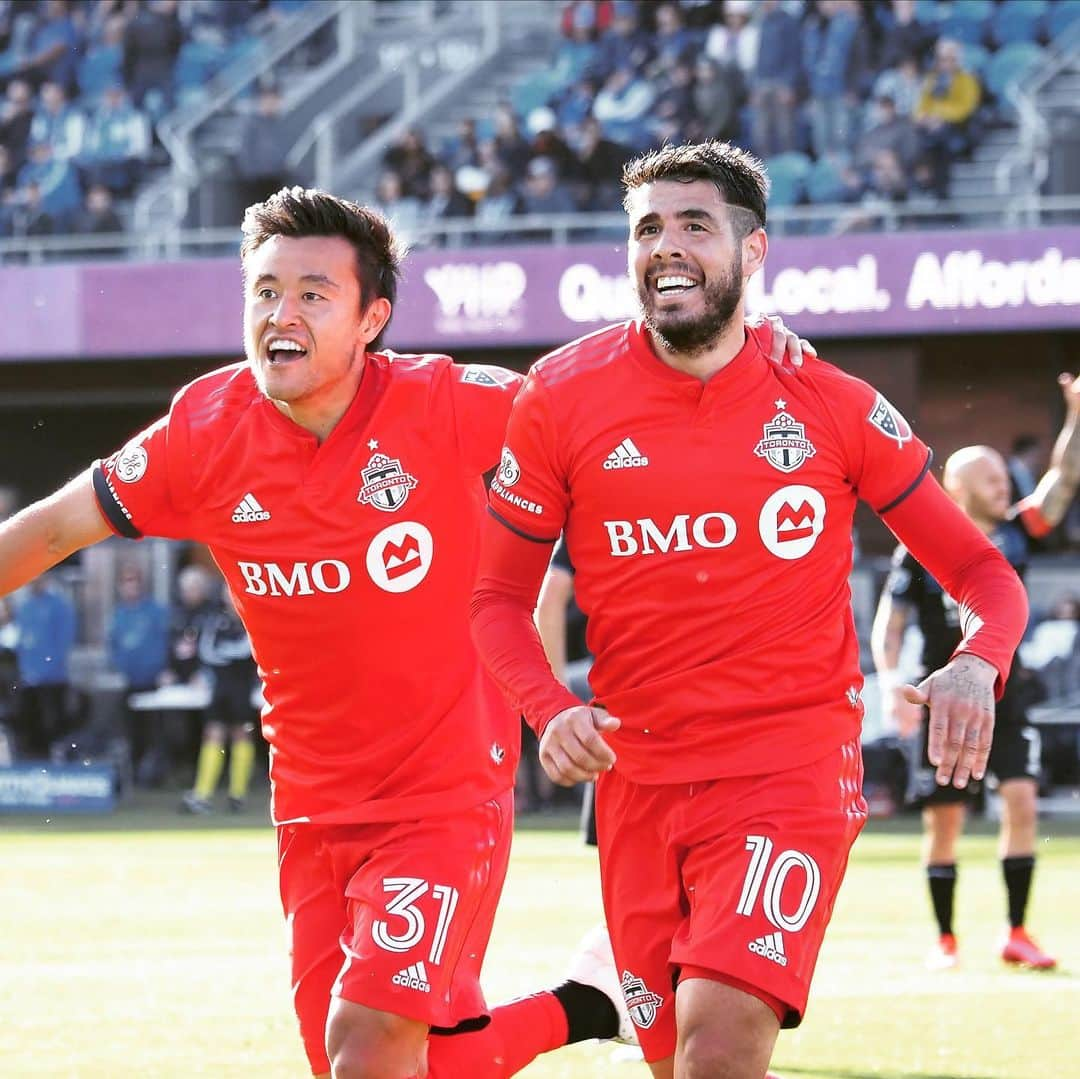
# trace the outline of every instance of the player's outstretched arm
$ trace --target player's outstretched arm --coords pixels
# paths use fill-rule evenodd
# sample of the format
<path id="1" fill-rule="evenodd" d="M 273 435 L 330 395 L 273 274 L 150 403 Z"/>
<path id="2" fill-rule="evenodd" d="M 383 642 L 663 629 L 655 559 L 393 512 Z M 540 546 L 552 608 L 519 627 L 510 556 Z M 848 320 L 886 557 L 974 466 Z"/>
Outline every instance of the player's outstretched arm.
<path id="1" fill-rule="evenodd" d="M 918 687 L 908 687 L 904 694 L 909 702 L 930 707 L 929 759 L 935 765 L 937 783 L 964 788 L 970 778 L 981 779 L 985 773 L 994 721 L 994 696 L 999 695 L 1027 622 L 1028 610 L 1026 594 L 1013 568 L 928 474 L 911 493 L 882 518 L 913 556 L 957 602 L 961 611 L 964 636 L 947 667 L 931 673 Z"/>
<path id="2" fill-rule="evenodd" d="M 111 532 L 101 513 L 93 488 L 91 471 L 87 470 L 52 495 L 28 507 L 0 525 L 0 594 L 6 594 L 17 589 L 78 550 L 107 538 Z"/>
<path id="3" fill-rule="evenodd" d="M 1080 378 L 1062 372 L 1058 377 L 1066 407 L 1066 418 L 1055 442 L 1048 470 L 1041 478 L 1034 492 L 1020 504 L 1022 519 L 1026 521 L 1029 511 L 1035 511 L 1045 524 L 1044 532 L 1054 527 L 1064 518 L 1080 484 Z"/>

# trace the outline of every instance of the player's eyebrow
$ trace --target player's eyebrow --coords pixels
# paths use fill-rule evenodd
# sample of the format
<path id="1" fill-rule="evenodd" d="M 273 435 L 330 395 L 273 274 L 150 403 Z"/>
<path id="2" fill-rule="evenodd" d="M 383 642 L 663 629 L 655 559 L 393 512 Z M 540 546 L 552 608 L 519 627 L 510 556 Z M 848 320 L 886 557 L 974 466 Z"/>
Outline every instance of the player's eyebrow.
<path id="1" fill-rule="evenodd" d="M 679 211 L 675 215 L 678 220 L 700 220 L 716 224 L 716 218 L 708 210 L 690 207 Z M 635 228 L 660 221 L 660 215 L 654 211 L 642 216 L 635 224 Z"/>
<path id="2" fill-rule="evenodd" d="M 330 289 L 339 290 L 340 286 L 323 273 L 310 273 L 301 276 L 300 281 L 304 283 L 316 284 Z M 265 284 L 278 284 L 279 280 L 274 274 L 263 273 L 253 282 L 253 288 L 257 290 Z"/>

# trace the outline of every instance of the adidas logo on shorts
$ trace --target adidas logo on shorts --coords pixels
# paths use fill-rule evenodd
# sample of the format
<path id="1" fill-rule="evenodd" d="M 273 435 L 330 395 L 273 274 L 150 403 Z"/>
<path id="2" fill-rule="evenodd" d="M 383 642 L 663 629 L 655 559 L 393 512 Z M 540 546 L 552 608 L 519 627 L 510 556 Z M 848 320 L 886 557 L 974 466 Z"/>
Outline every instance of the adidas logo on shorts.
<path id="1" fill-rule="evenodd" d="M 640 467 L 647 467 L 649 463 L 648 457 L 644 456 L 628 436 L 612 451 L 608 454 L 602 465 L 605 470 L 613 470 Z"/>
<path id="2" fill-rule="evenodd" d="M 249 491 L 234 509 L 231 518 L 234 523 L 248 523 L 269 520 L 272 515 L 262 507 Z"/>
<path id="3" fill-rule="evenodd" d="M 427 979 L 427 974 L 424 962 L 420 961 L 398 972 L 392 979 L 393 984 L 425 993 L 430 993 L 430 986 Z"/>
<path id="4" fill-rule="evenodd" d="M 778 931 L 771 934 L 767 934 L 750 942 L 747 949 L 757 955 L 767 959 L 783 967 L 787 966 L 788 960 L 785 954 L 782 934 Z"/>

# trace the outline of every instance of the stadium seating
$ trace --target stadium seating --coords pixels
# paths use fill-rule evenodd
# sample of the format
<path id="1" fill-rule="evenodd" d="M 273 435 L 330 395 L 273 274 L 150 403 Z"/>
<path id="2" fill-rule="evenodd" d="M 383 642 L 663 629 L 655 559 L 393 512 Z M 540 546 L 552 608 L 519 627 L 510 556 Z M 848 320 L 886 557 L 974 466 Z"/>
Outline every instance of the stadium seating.
<path id="1" fill-rule="evenodd" d="M 771 183 L 770 196 L 770 206 L 793 206 L 803 201 L 806 194 L 806 184 L 812 168 L 812 163 L 809 157 L 802 153 L 793 151 L 770 157 L 766 163 Z"/>
<path id="2" fill-rule="evenodd" d="M 987 90 L 997 99 L 1000 107 L 1006 104 L 1009 92 L 1015 85 L 1037 69 L 1044 59 L 1045 51 L 1039 46 L 1029 42 L 1009 44 L 992 55 L 985 68 L 984 79 Z"/>

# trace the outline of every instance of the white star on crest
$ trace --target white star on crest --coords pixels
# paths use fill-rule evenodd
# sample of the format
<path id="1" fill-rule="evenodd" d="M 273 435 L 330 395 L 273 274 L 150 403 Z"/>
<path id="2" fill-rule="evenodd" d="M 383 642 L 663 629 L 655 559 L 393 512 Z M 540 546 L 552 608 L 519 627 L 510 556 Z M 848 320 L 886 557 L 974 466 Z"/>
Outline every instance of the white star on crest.
<path id="1" fill-rule="evenodd" d="M 786 408 L 786 402 L 782 399 L 778 399 L 774 402 L 776 409 L 782 410 Z"/>
<path id="2" fill-rule="evenodd" d="M 376 439 L 370 439 L 367 444 L 368 450 L 373 450 L 377 449 L 379 444 Z"/>

